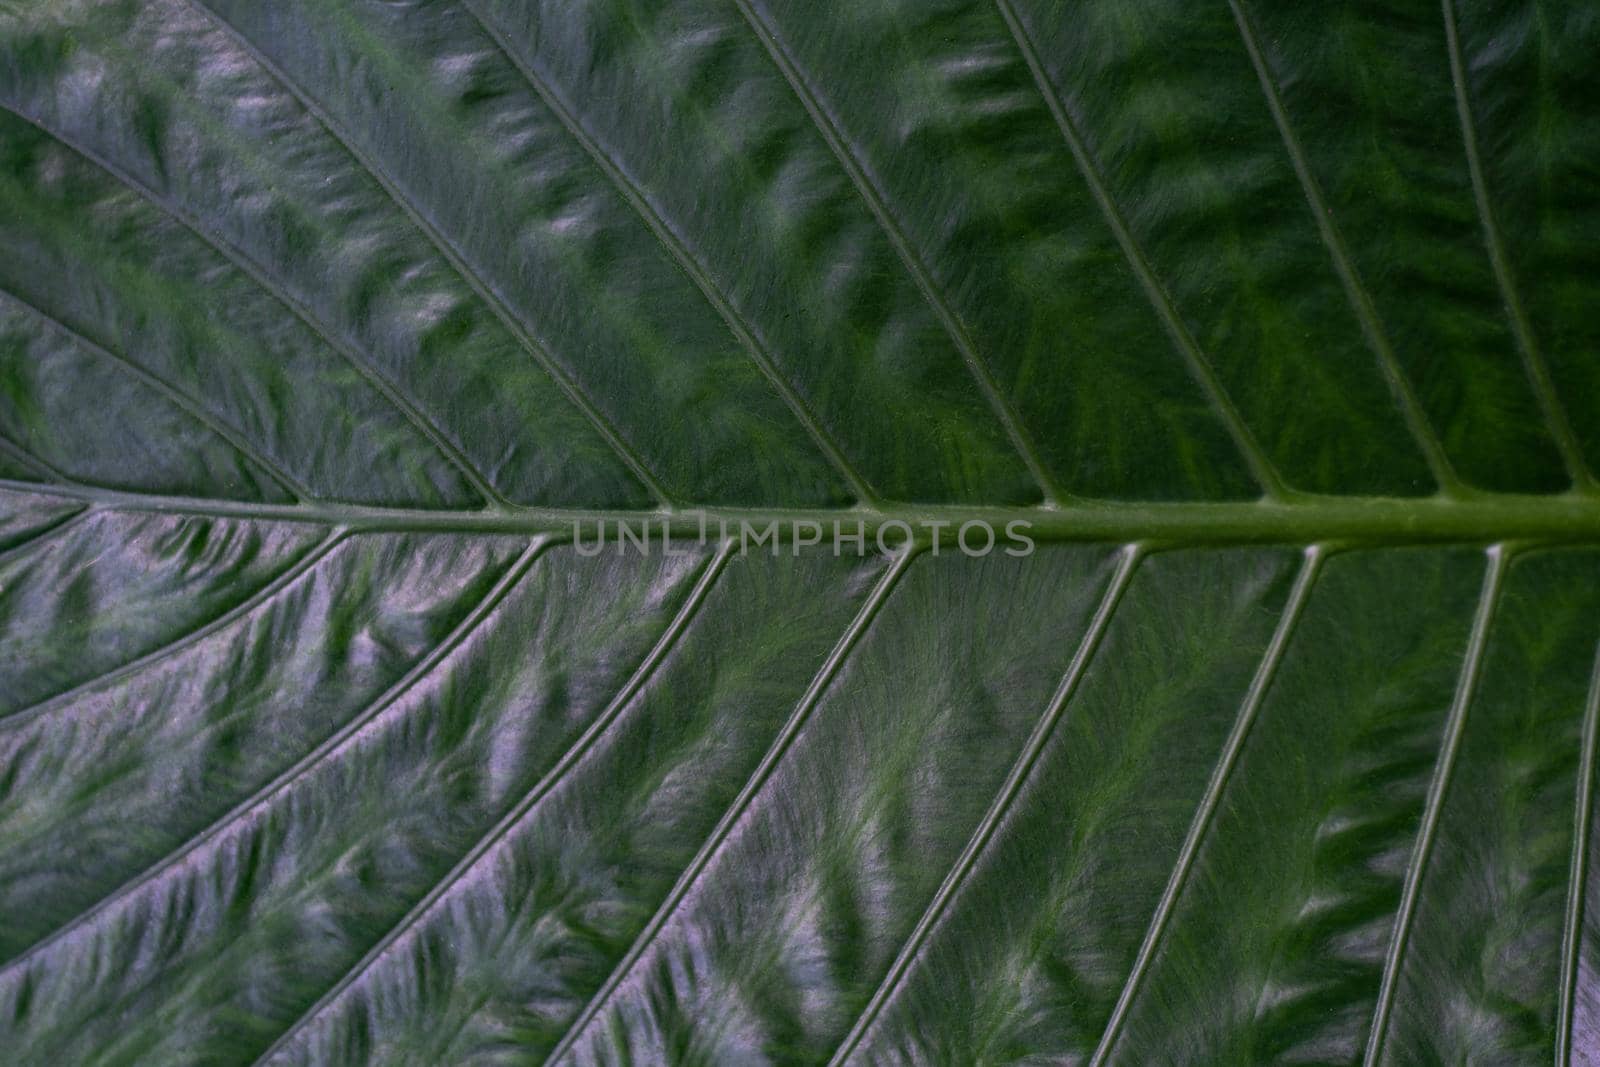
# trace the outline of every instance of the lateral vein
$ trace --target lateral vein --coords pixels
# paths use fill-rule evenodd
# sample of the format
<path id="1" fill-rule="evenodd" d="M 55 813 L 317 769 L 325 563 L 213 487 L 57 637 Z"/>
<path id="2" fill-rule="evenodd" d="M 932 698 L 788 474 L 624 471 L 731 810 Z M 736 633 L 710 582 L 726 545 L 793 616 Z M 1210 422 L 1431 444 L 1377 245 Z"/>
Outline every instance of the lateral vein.
<path id="1" fill-rule="evenodd" d="M 912 969 L 924 944 L 963 888 L 1011 806 L 1028 781 L 1102 639 L 1143 554 L 1142 545 L 1132 544 L 1122 547 L 1121 557 L 1092 620 L 1052 697 L 970 839 L 930 901 L 861 1014 L 828 1062 L 833 1067 L 844 1064 L 858 1047 Z"/>
<path id="2" fill-rule="evenodd" d="M 324 559 L 350 532 L 341 527 L 335 527 L 296 561 L 250 596 L 214 619 L 163 646 L 105 673 L 25 708 L 0 716 L 0 731 L 17 728 L 25 721 L 71 705 L 89 693 L 105 688 L 180 654 L 276 598 Z M 75 518 L 92 513 L 92 508 L 79 513 Z"/>
<path id="3" fill-rule="evenodd" d="M 1461 670 L 1424 808 L 1422 821 L 1407 869 L 1402 895 L 1386 958 L 1363 1063 L 1365 1067 L 1375 1067 L 1380 1062 L 1390 1014 L 1421 889 L 1465 725 L 1466 717 L 1482 664 L 1492 617 L 1510 553 L 1506 545 L 1498 544 L 1487 549 L 1488 563 Z"/>
<path id="4" fill-rule="evenodd" d="M 1242 39 L 1309 208 L 1354 313 L 1370 345 L 1409 430 L 1439 488 L 1446 493 L 1457 493 L 1463 487 L 1391 344 L 1370 295 L 1361 278 L 1293 128 L 1273 74 L 1243 0 L 1228 0 Z"/>
<path id="5" fill-rule="evenodd" d="M 1459 36 L 1454 0 L 1441 0 L 1450 68 L 1464 150 L 1488 256 L 1528 378 L 1551 435 L 1575 488 L 1585 491 L 1596 490 L 1596 484 L 1585 463 L 1580 446 L 1556 390 L 1521 300 L 1495 217 L 1482 164 L 1468 90 L 1466 69 Z"/>
<path id="6" fill-rule="evenodd" d="M 548 538 L 535 539 L 508 568 L 466 617 L 392 686 L 329 737 L 227 813 L 154 864 L 0 967 L 1 982 L 29 966 L 53 946 L 62 943 L 170 870 L 176 869 L 201 848 L 254 818 L 269 803 L 319 765 L 339 754 L 383 719 L 383 714 L 409 693 L 490 618 L 546 547 L 555 542 Z"/>
<path id="7" fill-rule="evenodd" d="M 70 483 L 74 481 L 63 472 L 3 433 L 0 433 L 0 453 L 10 456 L 13 460 L 45 478 L 56 483 Z"/>
<path id="8" fill-rule="evenodd" d="M 1304 560 L 1278 624 L 1242 702 L 1234 724 L 1206 788 L 1128 976 L 1090 1062 L 1090 1067 L 1102 1067 L 1108 1060 L 1186 884 L 1257 715 L 1306 606 L 1325 557 L 1325 548 L 1314 544 L 1305 550 Z"/>
<path id="9" fill-rule="evenodd" d="M 497 319 L 591 425 L 634 476 L 660 504 L 669 504 L 672 498 L 639 454 L 623 437 L 581 385 L 560 365 L 551 351 L 468 260 L 459 248 L 397 183 L 345 133 L 330 113 L 281 67 L 228 20 L 202 0 L 184 0 L 208 16 L 281 85 L 366 172 L 442 256 L 457 276 L 486 304 Z M 493 500 L 504 502 L 498 493 Z"/>
<path id="10" fill-rule="evenodd" d="M 987 362 L 980 355 L 970 333 L 916 250 L 852 148 L 809 84 L 798 63 L 768 20 L 759 12 L 751 0 L 733 0 L 739 10 L 800 103 L 894 249 L 918 289 L 958 351 L 1013 446 L 1048 503 L 1060 503 L 1068 498 L 1043 460 L 1014 407 L 999 386 Z"/>
<path id="11" fill-rule="evenodd" d="M 420 925 L 491 851 L 521 824 L 587 755 L 653 675 L 689 627 L 734 552 L 735 541 L 727 541 L 706 564 L 683 605 L 621 689 L 556 762 L 468 851 L 380 940 L 306 1011 L 299 1016 L 255 1062 L 264 1065 L 290 1046 L 296 1037 L 372 969 L 394 946 Z"/>
<path id="12" fill-rule="evenodd" d="M 451 441 L 377 369 L 373 362 L 322 324 L 305 305 L 231 242 L 211 232 L 185 209 L 154 190 L 119 165 L 71 139 L 8 101 L 0 101 L 0 107 L 37 129 L 105 172 L 133 193 L 171 217 L 257 285 L 264 292 L 291 313 L 347 363 L 429 441 L 462 476 L 487 504 L 502 503 L 503 499 Z"/>
<path id="13" fill-rule="evenodd" d="M 840 476 L 844 479 L 860 502 L 871 504 L 877 496 L 787 377 L 780 372 L 770 350 L 753 325 L 734 306 L 643 193 L 584 126 L 551 84 L 518 52 L 500 27 L 479 12 L 471 0 L 461 0 L 462 7 L 475 19 L 550 112 L 590 158 L 677 265 L 702 294 Z"/>
<path id="14" fill-rule="evenodd" d="M 1029 33 L 1009 0 L 993 0 L 1067 146 L 1122 253 L 1173 342 L 1267 498 L 1279 498 L 1288 494 L 1286 485 L 1222 385 L 1208 358 L 1201 350 L 1131 232 L 1041 60 Z"/>
<path id="15" fill-rule="evenodd" d="M 39 550 L 52 543 L 95 514 L 96 509 L 91 506 L 84 506 L 58 517 L 51 523 L 35 531 L 23 541 L 0 551 L 0 563 L 8 564 L 18 558 Z M 5 717 L 0 715 L 0 723 L 4 722 Z"/>
<path id="16" fill-rule="evenodd" d="M 145 367 L 99 343 L 27 299 L 7 289 L 0 288 L 0 301 L 10 303 L 56 330 L 76 346 L 116 366 L 147 387 L 156 392 L 214 434 L 246 460 L 257 466 L 301 502 L 315 502 L 317 496 L 283 465 L 258 448 L 242 433 L 211 413 L 199 402 Z"/>
<path id="17" fill-rule="evenodd" d="M 553 1066 L 570 1053 L 678 909 L 719 852 L 804 727 L 813 710 L 919 551 L 916 546 L 902 549 L 837 642 L 758 765 L 641 932 L 566 1030 L 545 1061 Z"/>
<path id="18" fill-rule="evenodd" d="M 1561 955 L 1561 972 L 1558 999 L 1556 1065 L 1566 1067 L 1572 1062 L 1573 1032 L 1588 877 L 1597 751 L 1600 735 L 1600 645 L 1598 645 L 1583 715 L 1580 762 L 1575 785 L 1574 827 Z"/>

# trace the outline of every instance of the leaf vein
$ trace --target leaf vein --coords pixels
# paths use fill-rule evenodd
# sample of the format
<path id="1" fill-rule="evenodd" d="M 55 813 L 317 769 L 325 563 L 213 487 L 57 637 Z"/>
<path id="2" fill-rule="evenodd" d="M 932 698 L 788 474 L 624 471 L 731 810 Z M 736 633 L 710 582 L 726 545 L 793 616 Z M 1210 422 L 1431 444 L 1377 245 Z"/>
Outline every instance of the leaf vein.
<path id="1" fill-rule="evenodd" d="M 93 506 L 84 506 L 59 517 L 52 523 L 34 532 L 23 541 L 0 551 L 0 563 L 10 564 L 17 558 L 39 550 L 52 542 L 95 513 Z M 4 717 L 0 717 L 0 722 L 4 721 Z"/>
<path id="2" fill-rule="evenodd" d="M 138 196 L 170 216 L 257 285 L 264 292 L 292 314 L 345 361 L 429 441 L 487 503 L 505 502 L 464 454 L 364 356 L 322 324 L 305 305 L 231 242 L 213 233 L 183 207 L 165 197 L 115 163 L 73 140 L 8 101 L 0 101 L 0 107 L 31 125 L 90 162 Z"/>
<path id="3" fill-rule="evenodd" d="M 518 52 L 500 26 L 479 12 L 471 0 L 461 0 L 462 7 L 475 19 L 548 110 L 589 157 L 710 304 L 821 451 L 862 503 L 872 504 L 878 497 L 790 381 L 780 372 L 770 350 L 751 323 L 733 305 L 636 184 L 582 124 L 551 84 Z"/>
<path id="4" fill-rule="evenodd" d="M 919 551 L 916 545 L 902 549 L 836 643 L 756 768 L 641 932 L 567 1029 L 545 1062 L 552 1064 L 569 1054 L 676 912 L 745 814 L 809 719 L 811 713 Z"/>
<path id="5" fill-rule="evenodd" d="M 1100 643 L 1142 556 L 1143 545 L 1126 545 L 1095 614 L 1061 680 L 995 797 L 963 850 L 930 901 L 874 993 L 828 1063 L 834 1067 L 845 1063 L 867 1034 L 913 968 L 923 946 L 960 892 L 1016 798 L 1023 790 Z"/>
<path id="6" fill-rule="evenodd" d="M 1581 753 L 1575 788 L 1574 832 L 1564 919 L 1556 1033 L 1556 1065 L 1566 1067 L 1571 1063 L 1574 1037 L 1573 1028 L 1579 979 L 1579 967 L 1589 869 L 1597 747 L 1600 742 L 1600 644 L 1597 651 L 1583 714 Z"/>
<path id="7" fill-rule="evenodd" d="M 1044 462 L 1010 400 L 1005 396 L 986 361 L 981 357 L 967 327 L 950 304 L 836 124 L 814 92 L 796 60 L 773 27 L 750 0 L 735 0 L 736 6 L 799 101 L 885 235 L 923 297 L 954 344 L 1013 446 L 1049 504 L 1060 503 L 1068 498 Z"/>
<path id="8" fill-rule="evenodd" d="M 95 341 L 42 308 L 9 290 L 0 287 L 0 299 L 33 316 L 60 332 L 75 345 L 115 365 L 146 386 L 159 394 L 221 439 L 247 461 L 254 464 L 283 486 L 298 502 L 315 502 L 316 496 L 299 479 L 276 460 L 254 445 L 246 436 L 206 409 L 202 404 L 147 368 Z"/>
<path id="9" fill-rule="evenodd" d="M 1192 335 L 1131 232 L 1041 60 L 1029 32 L 1009 0 L 993 0 L 1077 166 L 1130 267 L 1189 370 L 1229 434 L 1262 491 L 1268 498 L 1283 497 L 1287 491 L 1282 479 L 1222 385 L 1211 364 Z"/>
<path id="10" fill-rule="evenodd" d="M 394 684 L 333 734 L 227 813 L 73 919 L 0 966 L 0 982 L 32 963 L 51 947 L 69 940 L 79 931 L 169 871 L 177 868 L 202 848 L 257 816 L 271 801 L 328 759 L 335 757 L 382 719 L 383 714 L 413 689 L 487 621 L 553 539 L 537 538 L 522 552 L 466 617 Z"/>
<path id="11" fill-rule="evenodd" d="M 208 16 L 269 74 L 284 87 L 375 182 L 442 256 L 460 279 L 483 301 L 505 328 L 585 418 L 646 490 L 661 504 L 671 503 L 671 497 L 634 447 L 625 440 L 579 382 L 564 370 L 546 345 L 470 263 L 455 242 L 428 217 L 415 200 L 349 137 L 326 109 L 230 21 L 201 0 L 185 1 Z"/>
<path id="12" fill-rule="evenodd" d="M 0 451 L 22 465 L 30 469 L 45 479 L 47 483 L 73 483 L 72 479 L 63 472 L 5 434 L 0 432 Z"/>
<path id="13" fill-rule="evenodd" d="M 113 511 L 342 525 L 354 532 L 413 531 L 446 534 L 593 534 L 601 522 L 622 522 L 639 531 L 645 524 L 694 537 L 724 523 L 733 530 L 742 522 L 792 530 L 795 523 L 859 523 L 869 536 L 894 523 L 944 530 L 942 543 L 949 543 L 953 530 L 968 521 L 985 521 L 998 530 L 1015 521 L 1035 540 L 1048 543 L 1153 541 L 1165 544 L 1303 544 L 1320 540 L 1348 545 L 1479 544 L 1510 540 L 1546 545 L 1600 542 L 1600 495 L 1488 493 L 1459 498 L 1309 497 L 1280 501 L 1168 502 L 1081 501 L 1061 508 L 921 504 L 883 508 L 764 508 L 708 507 L 677 511 L 612 509 L 520 508 L 498 511 L 421 509 L 327 503 L 288 505 L 144 493 L 77 485 L 52 485 L 0 477 L 0 490 L 87 502 Z"/>
<path id="14" fill-rule="evenodd" d="M 1351 306 L 1411 434 L 1440 489 L 1446 493 L 1459 492 L 1461 483 L 1388 337 L 1370 295 L 1361 278 L 1293 128 L 1273 73 L 1243 0 L 1228 0 L 1247 52 L 1316 226 L 1335 268 Z"/>
<path id="15" fill-rule="evenodd" d="M 342 527 L 335 527 L 290 566 L 243 601 L 201 626 L 140 657 L 28 707 L 0 716 L 0 731 L 16 728 L 25 721 L 71 705 L 89 693 L 112 685 L 178 655 L 271 601 L 311 570 L 348 536 L 348 531 Z M 85 515 L 97 509 L 89 508 L 79 515 Z"/>
<path id="16" fill-rule="evenodd" d="M 1325 557 L 1325 548 L 1314 544 L 1305 550 L 1304 560 L 1278 624 L 1242 702 L 1234 724 L 1206 788 L 1128 976 L 1089 1064 L 1093 1067 L 1100 1067 L 1107 1062 L 1184 889 L 1253 725 L 1257 713 L 1271 685 L 1306 606 Z"/>
<path id="17" fill-rule="evenodd" d="M 1402 894 L 1386 958 L 1363 1063 L 1365 1067 L 1375 1067 L 1380 1061 L 1412 924 L 1465 725 L 1466 717 L 1482 664 L 1494 609 L 1510 554 L 1508 547 L 1498 544 L 1488 548 L 1488 562 L 1461 669 L 1424 808 L 1422 821 L 1407 869 Z"/>
<path id="18" fill-rule="evenodd" d="M 737 541 L 725 541 L 713 557 L 707 562 L 685 602 L 621 689 L 547 772 L 467 852 L 374 946 L 308 1009 L 288 1027 L 255 1062 L 264 1065 L 292 1044 L 292 1040 L 366 975 L 388 952 L 413 930 L 479 865 L 495 846 L 515 830 L 587 755 L 658 669 L 687 630 L 734 552 Z"/>
<path id="19" fill-rule="evenodd" d="M 1598 488 L 1585 463 L 1580 446 L 1552 380 L 1521 301 L 1495 216 L 1481 159 L 1468 90 L 1466 69 L 1459 36 L 1454 0 L 1441 0 L 1451 74 L 1464 152 L 1488 256 L 1527 375 L 1552 438 L 1561 455 L 1574 487 L 1586 492 Z"/>

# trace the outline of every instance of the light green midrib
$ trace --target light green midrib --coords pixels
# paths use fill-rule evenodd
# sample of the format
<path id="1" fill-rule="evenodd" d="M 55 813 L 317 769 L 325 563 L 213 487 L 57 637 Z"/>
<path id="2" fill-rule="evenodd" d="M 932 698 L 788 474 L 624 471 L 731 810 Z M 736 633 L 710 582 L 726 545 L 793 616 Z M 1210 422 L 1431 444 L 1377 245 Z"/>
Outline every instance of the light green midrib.
<path id="1" fill-rule="evenodd" d="M 378 507 L 332 503 L 274 504 L 140 493 L 79 485 L 46 484 L 0 479 L 0 489 L 79 501 L 104 510 L 307 523 L 361 530 L 410 530 L 446 533 L 572 533 L 593 539 L 603 530 L 614 538 L 618 522 L 659 542 L 663 529 L 680 539 L 737 535 L 746 525 L 758 533 L 775 522 L 785 542 L 796 528 L 819 527 L 823 546 L 831 546 L 835 522 L 842 533 L 866 532 L 870 541 L 880 529 L 892 545 L 905 539 L 895 523 L 908 525 L 919 540 L 953 541 L 963 523 L 989 523 L 1005 548 L 1008 523 L 1027 523 L 1020 530 L 1036 541 L 1102 541 L 1168 543 L 1406 543 L 1523 541 L 1539 543 L 1600 542 L 1600 493 L 1572 492 L 1556 495 L 1496 494 L 1418 498 L 1299 496 L 1278 500 L 1223 502 L 1099 502 L 1049 508 L 942 505 L 903 505 L 878 508 L 758 508 L 714 507 L 661 510 L 618 510 L 497 507 L 469 511 Z M 968 543 L 981 548 L 982 533 L 974 529 Z"/>

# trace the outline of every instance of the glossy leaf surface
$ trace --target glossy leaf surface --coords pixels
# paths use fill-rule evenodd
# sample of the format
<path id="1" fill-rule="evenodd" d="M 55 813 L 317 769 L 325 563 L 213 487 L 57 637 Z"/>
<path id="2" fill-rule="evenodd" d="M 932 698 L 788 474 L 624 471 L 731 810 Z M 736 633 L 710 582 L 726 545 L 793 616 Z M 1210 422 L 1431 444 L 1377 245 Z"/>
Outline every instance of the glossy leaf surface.
<path id="1" fill-rule="evenodd" d="M 0 3 L 0 1056 L 18 1064 L 709 1063 L 1600 1063 L 1600 894 L 1592 820 L 1600 693 L 1600 12 L 1592 2 L 1176 0 L 583 0 L 26 0 Z"/>

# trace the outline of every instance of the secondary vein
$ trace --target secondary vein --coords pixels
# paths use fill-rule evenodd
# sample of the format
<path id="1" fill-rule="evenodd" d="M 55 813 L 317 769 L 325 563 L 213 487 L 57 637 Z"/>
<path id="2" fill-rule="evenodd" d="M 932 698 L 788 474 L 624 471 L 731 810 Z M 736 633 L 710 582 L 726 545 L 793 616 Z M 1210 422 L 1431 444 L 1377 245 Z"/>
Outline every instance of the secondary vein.
<path id="1" fill-rule="evenodd" d="M 119 165 L 47 125 L 42 120 L 7 101 L 0 101 L 0 107 L 47 135 L 109 175 L 128 190 L 174 219 L 303 323 L 316 336 L 344 360 L 430 442 L 487 504 L 499 503 L 504 499 L 444 433 L 376 368 L 372 361 L 318 320 L 308 307 L 233 243 L 212 232 L 184 208 L 165 197 Z"/>
<path id="2" fill-rule="evenodd" d="M 812 712 L 920 549 L 910 546 L 899 553 L 839 639 L 752 774 L 741 789 L 644 928 L 589 1001 L 584 1005 L 545 1062 L 553 1065 L 569 1054 L 681 905 L 747 811 L 806 724 Z"/>
<path id="3" fill-rule="evenodd" d="M 1600 645 L 1598 645 L 1583 716 L 1580 760 L 1575 786 L 1574 829 L 1563 932 L 1556 1032 L 1556 1064 L 1560 1067 L 1570 1064 L 1572 1057 L 1573 1028 L 1580 969 L 1580 960 L 1589 872 L 1589 856 L 1592 825 L 1597 746 L 1600 742 Z"/>
<path id="4" fill-rule="evenodd" d="M 967 328 L 915 250 L 871 178 L 816 95 L 776 31 L 749 0 L 734 0 L 742 15 L 797 98 L 884 233 L 909 275 L 958 351 L 1022 461 L 1036 481 L 1047 502 L 1058 503 L 1068 498 L 1043 460 L 1010 400 L 999 386 L 987 362 L 980 355 Z"/>
<path id="5" fill-rule="evenodd" d="M 732 555 L 734 542 L 725 542 L 705 565 L 684 604 L 616 695 L 546 773 L 512 807 L 369 951 L 283 1032 L 256 1061 L 257 1065 L 269 1062 L 374 967 L 396 944 L 418 927 L 499 843 L 514 831 L 586 756 L 648 681 L 688 629 Z"/>
<path id="6" fill-rule="evenodd" d="M 1288 491 L 1276 469 L 1222 385 L 1212 365 L 1195 340 L 1131 232 L 1052 81 L 1025 26 L 1009 0 L 993 0 L 1077 166 L 1125 258 L 1192 375 L 1201 388 L 1265 495 L 1282 498 Z"/>
<path id="7" fill-rule="evenodd" d="M 180 867 L 190 855 L 257 816 L 270 802 L 318 766 L 337 756 L 380 721 L 384 713 L 409 693 L 492 616 L 552 540 L 539 537 L 528 546 L 455 628 L 413 665 L 402 678 L 343 725 L 339 730 L 199 833 L 67 923 L 0 966 L 0 983 L 24 972 L 53 946 L 71 940 L 79 931 L 169 871 Z"/>
<path id="8" fill-rule="evenodd" d="M 1307 548 L 1301 568 L 1274 633 L 1246 693 L 1232 729 L 1204 793 L 1130 971 L 1091 1060 L 1090 1067 L 1102 1067 L 1109 1058 L 1199 854 L 1202 845 L 1259 710 L 1289 644 L 1293 631 L 1301 618 L 1326 553 L 1320 544 Z"/>
<path id="9" fill-rule="evenodd" d="M 431 220 L 410 195 L 348 136 L 325 108 L 233 24 L 202 0 L 185 1 L 206 14 L 265 70 L 283 86 L 374 181 L 435 248 L 453 271 L 485 304 L 518 343 L 596 431 L 640 484 L 661 504 L 671 503 L 670 495 L 636 449 L 626 441 L 578 381 L 564 369 L 547 346 L 471 264 L 454 241 Z"/>
<path id="10" fill-rule="evenodd" d="M 837 1067 L 848 1060 L 910 972 L 924 944 L 960 892 L 1016 797 L 1021 793 L 1104 635 L 1143 554 L 1142 545 L 1127 545 L 1121 550 L 1119 562 L 1091 622 L 1057 688 L 971 838 L 940 885 L 861 1014 L 829 1060 L 830 1067 Z"/>
<path id="11" fill-rule="evenodd" d="M 9 303 L 44 323 L 51 329 L 57 331 L 74 345 L 112 364 L 162 397 L 189 417 L 199 423 L 239 454 L 241 458 L 257 467 L 284 488 L 299 502 L 313 502 L 317 496 L 287 468 L 254 444 L 242 433 L 208 410 L 198 401 L 139 363 L 99 343 L 32 302 L 9 290 L 0 289 L 0 301 Z"/>
<path id="12" fill-rule="evenodd" d="M 1364 1059 L 1364 1067 L 1375 1067 L 1380 1061 L 1412 923 L 1464 728 L 1466 717 L 1481 668 L 1493 613 L 1510 553 L 1504 544 L 1487 549 L 1488 563 L 1455 694 L 1452 701 L 1416 841 L 1406 873 L 1402 895 L 1386 959 Z"/>
<path id="13" fill-rule="evenodd" d="M 463 8 L 474 18 L 549 111 L 588 156 L 709 303 L 841 477 L 861 503 L 872 503 L 877 496 L 787 377 L 780 372 L 771 352 L 754 327 L 726 296 L 637 185 L 584 126 L 551 84 L 514 47 L 501 28 L 482 14 L 467 0 L 461 0 Z"/>
<path id="14" fill-rule="evenodd" d="M 0 730 L 12 729 L 33 718 L 71 706 L 88 694 L 114 684 L 175 656 L 271 601 L 313 569 L 347 537 L 348 531 L 341 527 L 335 527 L 319 541 L 306 550 L 301 557 L 247 598 L 208 622 L 154 650 L 105 673 L 25 708 L 0 716 Z M 95 513 L 91 507 L 73 517 L 79 518 Z"/>
<path id="15" fill-rule="evenodd" d="M 1409 430 L 1440 489 L 1448 493 L 1461 491 L 1461 483 L 1417 396 L 1393 348 L 1372 301 L 1328 207 L 1289 118 L 1274 77 L 1243 0 L 1228 0 L 1243 42 L 1309 208 L 1354 313 L 1372 349 Z"/>
<path id="16" fill-rule="evenodd" d="M 1575 487 L 1592 491 L 1596 485 L 1584 462 L 1581 449 L 1556 390 L 1521 301 L 1493 211 L 1488 186 L 1483 169 L 1469 96 L 1465 64 L 1460 42 L 1454 0 L 1441 0 L 1450 67 L 1463 145 L 1477 209 L 1490 262 L 1527 375 L 1551 435 Z"/>

